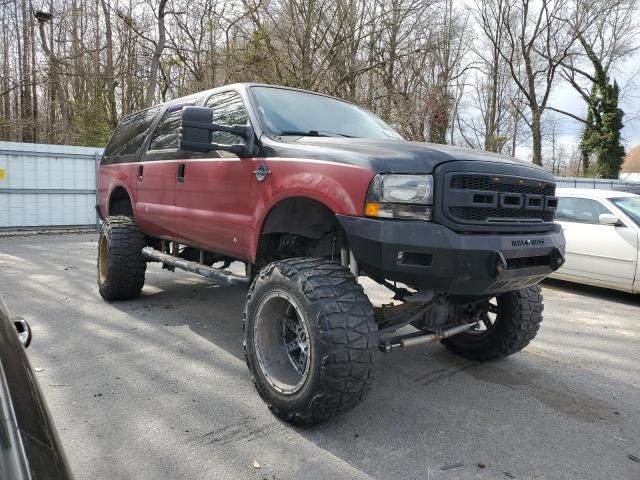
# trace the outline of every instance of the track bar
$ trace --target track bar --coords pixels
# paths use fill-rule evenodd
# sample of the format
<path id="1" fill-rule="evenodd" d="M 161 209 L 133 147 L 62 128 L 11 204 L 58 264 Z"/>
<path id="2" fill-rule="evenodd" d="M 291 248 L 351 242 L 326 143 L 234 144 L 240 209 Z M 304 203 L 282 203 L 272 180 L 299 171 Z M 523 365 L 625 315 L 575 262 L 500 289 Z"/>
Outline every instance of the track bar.
<path id="1" fill-rule="evenodd" d="M 451 328 L 438 333 L 419 335 L 411 334 L 389 338 L 380 343 L 379 347 L 381 351 L 386 353 L 396 349 L 419 345 L 436 342 L 471 329 L 478 324 L 477 322 L 475 323 L 462 325 Z"/>
<path id="2" fill-rule="evenodd" d="M 158 261 L 170 266 L 203 276 L 220 284 L 230 286 L 247 286 L 250 282 L 250 278 L 246 276 L 241 276 L 228 271 L 207 266 L 200 263 L 187 260 L 162 252 L 151 247 L 143 247 L 142 254 L 146 257 L 152 260 Z"/>

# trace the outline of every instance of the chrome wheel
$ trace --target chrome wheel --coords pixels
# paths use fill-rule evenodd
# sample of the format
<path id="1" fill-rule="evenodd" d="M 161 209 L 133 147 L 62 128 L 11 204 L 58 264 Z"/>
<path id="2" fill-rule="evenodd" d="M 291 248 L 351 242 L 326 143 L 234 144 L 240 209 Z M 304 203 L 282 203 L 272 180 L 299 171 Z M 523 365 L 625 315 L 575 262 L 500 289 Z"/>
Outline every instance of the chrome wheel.
<path id="1" fill-rule="evenodd" d="M 304 384 L 309 374 L 311 350 L 309 335 L 309 330 L 306 319 L 296 300 L 289 294 L 282 290 L 274 290 L 263 297 L 257 310 L 253 333 L 254 348 L 261 372 L 269 384 L 277 391 L 284 394 L 292 394 L 300 390 Z"/>

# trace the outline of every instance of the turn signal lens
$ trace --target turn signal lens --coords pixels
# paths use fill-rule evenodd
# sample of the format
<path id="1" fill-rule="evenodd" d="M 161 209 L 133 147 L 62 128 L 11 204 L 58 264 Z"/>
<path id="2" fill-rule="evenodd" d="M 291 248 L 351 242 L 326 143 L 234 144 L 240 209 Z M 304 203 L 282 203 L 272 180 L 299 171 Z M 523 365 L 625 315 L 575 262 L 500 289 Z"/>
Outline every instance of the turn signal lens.
<path id="1" fill-rule="evenodd" d="M 365 215 L 371 217 L 422 220 L 431 221 L 432 211 L 430 206 L 398 204 L 393 204 L 389 203 L 381 204 L 369 202 L 365 206 Z"/>
<path id="2" fill-rule="evenodd" d="M 379 203 L 368 202 L 365 206 L 365 215 L 368 216 L 376 217 L 379 215 L 380 205 Z"/>

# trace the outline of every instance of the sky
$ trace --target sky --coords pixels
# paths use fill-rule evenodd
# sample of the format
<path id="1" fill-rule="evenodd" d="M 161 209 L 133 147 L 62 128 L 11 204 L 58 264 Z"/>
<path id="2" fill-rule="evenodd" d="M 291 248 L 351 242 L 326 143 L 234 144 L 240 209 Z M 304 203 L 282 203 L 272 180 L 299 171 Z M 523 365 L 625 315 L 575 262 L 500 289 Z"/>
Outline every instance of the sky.
<path id="1" fill-rule="evenodd" d="M 640 144 L 640 53 L 637 53 L 620 65 L 616 71 L 612 73 L 612 77 L 616 79 L 623 90 L 622 95 L 621 108 L 625 111 L 624 126 L 622 134 L 625 147 L 629 149 Z M 586 110 L 585 102 L 573 88 L 568 83 L 563 81 L 554 90 L 549 102 L 551 106 L 584 117 Z M 559 125 L 562 137 L 561 143 L 569 146 L 578 142 L 581 132 L 582 124 L 566 116 L 556 114 L 560 119 Z"/>
<path id="2" fill-rule="evenodd" d="M 621 108 L 625 111 L 624 124 L 622 134 L 624 147 L 628 150 L 640 144 L 640 50 L 628 58 L 625 62 L 621 62 L 611 73 L 612 78 L 616 79 L 622 91 Z M 586 116 L 586 103 L 568 82 L 558 79 L 550 98 L 549 105 L 555 108 L 569 112 L 583 118 Z M 579 143 L 583 124 L 569 117 L 548 111 L 546 115 L 553 114 L 556 119 L 557 144 L 563 146 L 567 152 L 571 152 Z M 531 159 L 531 146 L 526 144 L 516 147 L 516 156 L 523 159 Z M 475 0 L 454 0 L 456 6 L 466 8 L 474 8 Z"/>

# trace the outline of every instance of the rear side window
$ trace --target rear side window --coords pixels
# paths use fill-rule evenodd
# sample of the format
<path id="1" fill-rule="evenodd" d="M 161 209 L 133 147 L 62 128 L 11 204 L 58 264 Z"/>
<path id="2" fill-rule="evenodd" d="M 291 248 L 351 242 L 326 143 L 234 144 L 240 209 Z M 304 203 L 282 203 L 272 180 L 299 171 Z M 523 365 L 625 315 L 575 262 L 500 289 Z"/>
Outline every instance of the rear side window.
<path id="1" fill-rule="evenodd" d="M 149 148 L 149 150 L 153 150 L 178 149 L 178 142 L 179 130 L 181 122 L 181 114 L 184 106 L 192 105 L 192 103 L 180 104 L 169 107 L 158 124 L 152 136 Z"/>
<path id="2" fill-rule="evenodd" d="M 129 115 L 120 122 L 104 152 L 101 163 L 103 164 L 122 163 L 135 161 L 135 154 L 141 146 L 150 130 L 152 124 L 161 107 L 154 107 L 149 109 Z"/>
<path id="3" fill-rule="evenodd" d="M 573 197 L 562 197 L 558 199 L 558 207 L 556 211 L 556 220 L 562 221 L 583 223 L 592 224 L 599 224 L 599 214 L 611 213 L 606 207 L 597 201 L 592 199 Z"/>
<path id="4" fill-rule="evenodd" d="M 215 94 L 208 99 L 205 106 L 209 107 L 213 109 L 213 122 L 219 124 L 226 126 L 239 125 L 248 125 L 248 115 L 241 97 L 237 92 L 225 92 L 223 93 Z M 244 143 L 244 138 L 227 132 L 213 132 L 212 139 L 212 143 L 228 145 Z"/>

